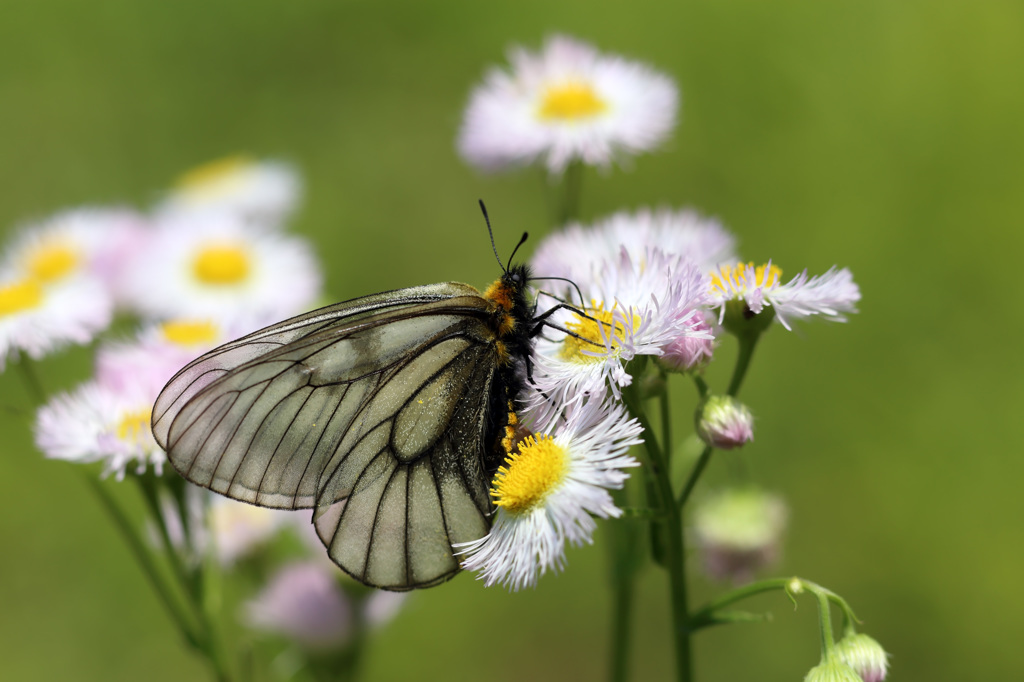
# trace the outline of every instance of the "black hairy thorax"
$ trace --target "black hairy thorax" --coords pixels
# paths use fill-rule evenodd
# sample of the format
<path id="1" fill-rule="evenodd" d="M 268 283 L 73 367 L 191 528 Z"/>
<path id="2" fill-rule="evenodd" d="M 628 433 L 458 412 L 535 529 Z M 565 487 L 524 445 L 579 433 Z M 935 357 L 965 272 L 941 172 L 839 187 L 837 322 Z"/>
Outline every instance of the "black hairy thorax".
<path id="1" fill-rule="evenodd" d="M 484 467 L 491 476 L 513 451 L 521 426 L 517 414 L 518 401 L 530 374 L 534 337 L 534 323 L 535 305 L 528 300 L 526 288 L 531 273 L 527 265 L 513 265 L 484 292 L 483 296 L 492 304 L 490 325 L 495 335 L 495 351 L 499 359 L 488 401 L 488 424 L 485 441 L 489 446 L 485 454 Z"/>

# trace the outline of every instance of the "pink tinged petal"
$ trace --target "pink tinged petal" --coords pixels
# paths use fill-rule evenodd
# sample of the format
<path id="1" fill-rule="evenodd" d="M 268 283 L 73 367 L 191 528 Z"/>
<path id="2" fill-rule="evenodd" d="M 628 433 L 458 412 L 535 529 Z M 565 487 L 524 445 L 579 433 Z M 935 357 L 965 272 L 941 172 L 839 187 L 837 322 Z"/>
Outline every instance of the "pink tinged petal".
<path id="1" fill-rule="evenodd" d="M 351 626 L 351 604 L 342 592 L 333 573 L 318 562 L 303 562 L 286 565 L 277 573 L 257 596 L 245 604 L 242 618 L 250 627 L 282 635 L 310 649 L 328 649 L 341 646 L 347 641 Z"/>

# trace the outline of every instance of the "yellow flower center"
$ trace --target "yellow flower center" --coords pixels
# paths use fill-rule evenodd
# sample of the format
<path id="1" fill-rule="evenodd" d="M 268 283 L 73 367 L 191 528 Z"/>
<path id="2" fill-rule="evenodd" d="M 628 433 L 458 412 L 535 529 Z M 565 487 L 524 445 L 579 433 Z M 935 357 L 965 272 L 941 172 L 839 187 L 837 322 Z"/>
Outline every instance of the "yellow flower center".
<path id="1" fill-rule="evenodd" d="M 539 118 L 546 120 L 554 120 L 569 121 L 585 119 L 598 115 L 608 109 L 607 104 L 595 91 L 589 84 L 575 81 L 565 83 L 561 85 L 547 88 L 540 106 L 538 113 Z"/>
<path id="2" fill-rule="evenodd" d="M 191 346 L 211 344 L 217 339 L 217 327 L 211 321 L 197 321 L 175 320 L 163 323 L 160 327 L 160 331 L 166 340 L 179 346 Z"/>
<path id="3" fill-rule="evenodd" d="M 29 255 L 27 266 L 33 277 L 44 282 L 50 282 L 60 279 L 75 269 L 79 262 L 79 255 L 74 248 L 66 244 L 60 243 L 51 243 L 40 246 Z"/>
<path id="4" fill-rule="evenodd" d="M 43 300 L 43 290 L 37 281 L 26 279 L 21 281 L 0 287 L 0 317 L 13 314 L 40 306 Z"/>
<path id="5" fill-rule="evenodd" d="M 236 284 L 245 280 L 249 273 L 250 267 L 250 260 L 246 251 L 242 246 L 223 244 L 205 246 L 194 259 L 193 266 L 194 274 L 202 283 L 214 285 L 223 285 Z"/>
<path id="6" fill-rule="evenodd" d="M 137 443 L 144 439 L 150 433 L 151 411 L 151 407 L 125 413 L 117 427 L 117 436 L 119 440 Z"/>
<path id="7" fill-rule="evenodd" d="M 180 176 L 176 184 L 179 189 L 189 191 L 207 189 L 231 178 L 254 163 L 251 158 L 241 155 L 234 155 L 206 163 L 190 170 Z"/>
<path id="8" fill-rule="evenodd" d="M 613 351 L 617 350 L 625 340 L 626 329 L 621 315 L 616 319 L 614 310 L 605 310 L 602 302 L 592 301 L 592 307 L 585 310 L 586 317 L 574 312 L 575 320 L 566 323 L 566 328 L 575 335 L 566 336 L 560 352 L 561 359 L 583 364 L 602 362 L 603 359 L 592 354 L 596 351 L 604 352 L 606 348 L 606 338 L 611 336 L 611 347 Z M 640 325 L 641 320 L 636 315 L 631 315 L 632 331 L 636 330 Z"/>
<path id="9" fill-rule="evenodd" d="M 735 267 L 724 265 L 720 266 L 719 271 L 711 274 L 712 292 L 727 294 L 733 289 L 730 283 L 735 282 L 737 291 L 743 291 L 754 288 L 771 286 L 779 282 L 783 271 L 778 266 L 765 264 L 756 267 L 754 281 L 749 283 L 746 278 L 747 269 L 753 267 L 753 263 L 744 264 L 739 262 Z"/>
<path id="10" fill-rule="evenodd" d="M 556 444 L 550 436 L 542 435 L 537 437 L 530 435 L 520 443 L 518 452 L 510 455 L 505 461 L 508 466 L 499 467 L 492 483 L 491 495 L 496 505 L 511 513 L 520 514 L 530 511 L 543 502 L 549 493 L 562 483 L 568 471 L 569 459 L 566 449 Z"/>

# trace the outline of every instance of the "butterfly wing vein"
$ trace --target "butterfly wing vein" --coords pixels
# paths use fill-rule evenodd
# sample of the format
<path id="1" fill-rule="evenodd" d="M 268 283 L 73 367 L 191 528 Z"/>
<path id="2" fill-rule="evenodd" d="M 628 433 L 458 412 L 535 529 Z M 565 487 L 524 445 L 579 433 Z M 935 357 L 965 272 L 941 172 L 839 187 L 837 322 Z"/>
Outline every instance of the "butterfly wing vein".
<path id="1" fill-rule="evenodd" d="M 451 283 L 396 291 L 355 300 L 291 319 L 214 350 L 185 367 L 165 388 L 154 407 L 153 430 L 175 468 L 190 481 L 245 502 L 281 509 L 313 508 L 315 529 L 335 563 L 364 583 L 390 589 L 424 587 L 444 581 L 460 570 L 451 545 L 480 538 L 489 530 L 491 506 L 487 475 L 483 468 L 488 402 L 497 367 L 492 333 L 486 325 L 487 303 L 472 287 Z"/>

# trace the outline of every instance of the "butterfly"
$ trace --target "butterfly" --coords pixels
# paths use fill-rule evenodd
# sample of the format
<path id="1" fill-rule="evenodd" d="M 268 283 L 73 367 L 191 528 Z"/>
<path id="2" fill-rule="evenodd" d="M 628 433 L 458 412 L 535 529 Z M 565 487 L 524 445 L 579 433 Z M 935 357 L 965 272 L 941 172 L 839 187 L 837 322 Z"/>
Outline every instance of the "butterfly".
<path id="1" fill-rule="evenodd" d="M 432 586 L 452 578 L 461 568 L 452 545 L 477 540 L 489 531 L 493 509 L 490 493 L 491 477 L 513 449 L 517 431 L 516 398 L 524 388 L 533 341 L 544 323 L 527 297 L 528 267 L 510 263 L 502 276 L 483 292 L 468 285 L 453 282 L 400 289 L 346 301 L 283 321 L 210 351 L 181 369 L 161 391 L 152 413 L 152 431 L 174 468 L 187 480 L 237 500 L 275 509 L 314 509 L 313 524 L 332 561 L 365 585 L 398 591 Z"/>

